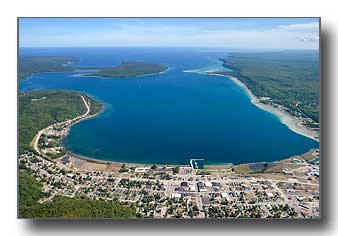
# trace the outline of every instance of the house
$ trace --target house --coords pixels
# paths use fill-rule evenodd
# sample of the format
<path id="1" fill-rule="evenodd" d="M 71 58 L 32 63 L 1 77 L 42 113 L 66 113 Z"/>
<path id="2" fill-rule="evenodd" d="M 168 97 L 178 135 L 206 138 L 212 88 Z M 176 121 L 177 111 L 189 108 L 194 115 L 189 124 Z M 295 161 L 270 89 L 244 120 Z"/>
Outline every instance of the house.
<path id="1" fill-rule="evenodd" d="M 172 193 L 171 196 L 173 198 L 181 198 L 182 196 L 182 194 L 178 193 Z"/>
<path id="2" fill-rule="evenodd" d="M 180 184 L 182 188 L 188 188 L 188 183 L 186 182 L 181 182 L 181 184 Z"/>

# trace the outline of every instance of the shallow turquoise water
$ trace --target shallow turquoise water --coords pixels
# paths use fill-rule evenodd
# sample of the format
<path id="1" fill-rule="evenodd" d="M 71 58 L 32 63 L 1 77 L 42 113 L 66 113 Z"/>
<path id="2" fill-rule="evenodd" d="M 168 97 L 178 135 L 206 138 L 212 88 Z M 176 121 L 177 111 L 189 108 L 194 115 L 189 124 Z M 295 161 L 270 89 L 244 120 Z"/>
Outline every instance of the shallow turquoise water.
<path id="1" fill-rule="evenodd" d="M 144 163 L 160 163 L 187 164 L 190 158 L 205 158 L 207 164 L 256 162 L 257 161 L 274 161 L 318 147 L 318 142 L 292 132 L 273 115 L 258 108 L 251 103 L 245 92 L 230 80 L 225 77 L 183 72 L 189 70 L 200 68 L 216 69 L 219 65 L 218 58 L 226 56 L 227 51 L 208 51 L 193 49 L 128 48 L 79 48 L 75 49 L 21 49 L 21 55 L 48 55 L 79 56 L 81 60 L 78 65 L 88 66 L 103 65 L 115 65 L 125 60 L 134 61 L 142 61 L 165 64 L 171 68 L 166 73 L 129 79 L 110 79 L 87 77 L 73 77 L 81 72 L 55 73 L 43 73 L 34 75 L 27 79 L 20 81 L 19 87 L 23 91 L 41 89 L 66 89 L 82 91 L 87 93 L 105 104 L 105 110 L 98 117 L 84 121 L 73 126 L 69 135 L 64 142 L 68 149 L 75 153 L 103 160 L 120 161 Z"/>

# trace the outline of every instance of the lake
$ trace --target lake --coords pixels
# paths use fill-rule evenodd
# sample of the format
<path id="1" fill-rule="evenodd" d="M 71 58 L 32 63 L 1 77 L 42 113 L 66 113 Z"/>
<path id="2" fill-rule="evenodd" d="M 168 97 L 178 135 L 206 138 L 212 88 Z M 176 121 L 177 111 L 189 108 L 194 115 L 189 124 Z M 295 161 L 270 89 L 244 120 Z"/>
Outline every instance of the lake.
<path id="1" fill-rule="evenodd" d="M 64 89 L 84 92 L 106 105 L 104 111 L 97 117 L 78 123 L 72 127 L 68 137 L 64 140 L 64 144 L 70 152 L 102 160 L 141 163 L 188 164 L 190 158 L 204 158 L 206 164 L 215 164 L 275 161 L 297 154 L 303 153 L 319 146 L 318 142 L 295 133 L 290 130 L 273 115 L 254 106 L 244 91 L 233 82 L 225 77 L 193 73 L 199 70 L 212 70 L 223 69 L 218 59 L 226 56 L 228 51 L 219 49 L 151 48 L 22 48 L 19 55 L 58 56 L 75 56 L 80 58 L 77 66 L 100 66 L 117 65 L 123 61 L 139 61 L 162 64 L 170 68 L 165 73 L 134 78 L 116 78 L 112 79 L 92 77 L 79 77 L 80 72 L 45 73 L 35 74 L 19 82 L 19 91 L 26 91 L 44 89 Z"/>

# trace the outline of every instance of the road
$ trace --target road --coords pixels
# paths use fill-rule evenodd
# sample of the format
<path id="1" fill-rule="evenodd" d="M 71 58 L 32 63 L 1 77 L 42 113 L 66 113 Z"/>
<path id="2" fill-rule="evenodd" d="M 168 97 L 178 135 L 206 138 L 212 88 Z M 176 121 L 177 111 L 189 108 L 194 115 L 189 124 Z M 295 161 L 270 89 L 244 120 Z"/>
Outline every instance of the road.
<path id="1" fill-rule="evenodd" d="M 33 139 L 33 147 L 35 151 L 42 155 L 43 155 L 40 150 L 38 146 L 38 143 L 41 136 L 45 131 L 52 128 L 53 126 L 58 125 L 62 125 L 67 123 L 71 124 L 76 121 L 78 121 L 88 116 L 90 112 L 90 106 L 83 96 L 82 94 L 81 97 L 84 103 L 86 108 L 86 112 L 83 114 L 72 119 L 67 120 L 59 123 L 53 124 L 39 131 L 35 137 Z"/>

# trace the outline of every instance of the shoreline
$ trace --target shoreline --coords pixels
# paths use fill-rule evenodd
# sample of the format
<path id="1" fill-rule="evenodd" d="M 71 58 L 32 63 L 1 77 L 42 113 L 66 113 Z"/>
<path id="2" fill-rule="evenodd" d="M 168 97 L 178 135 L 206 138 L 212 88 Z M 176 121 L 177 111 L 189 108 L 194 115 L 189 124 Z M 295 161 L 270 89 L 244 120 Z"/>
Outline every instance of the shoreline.
<path id="1" fill-rule="evenodd" d="M 315 137 L 319 135 L 317 132 L 307 128 L 299 125 L 299 120 L 295 117 L 292 116 L 288 113 L 282 110 L 267 104 L 260 103 L 260 99 L 252 93 L 252 91 L 242 82 L 238 78 L 231 76 L 226 75 L 218 74 L 214 72 L 195 72 L 185 71 L 183 72 L 192 73 L 207 74 L 230 78 L 229 79 L 231 80 L 244 90 L 250 99 L 251 103 L 261 109 L 270 113 L 274 115 L 278 118 L 280 122 L 287 126 L 288 128 L 294 132 L 319 142 L 319 140 Z M 125 164 L 130 165 L 141 166 L 139 165 L 146 166 L 156 165 L 169 166 L 188 166 L 189 164 L 182 165 L 178 164 L 175 164 L 141 163 L 125 162 L 96 159 L 93 157 L 84 156 L 79 154 L 76 154 L 66 149 L 67 153 L 75 158 L 85 160 L 89 162 L 102 164 L 106 164 L 111 165 L 111 164 L 120 165 Z M 207 166 L 219 167 L 226 166 L 231 166 L 236 164 L 230 163 L 225 163 L 223 164 L 216 164 L 204 165 Z M 290 158 L 291 157 L 285 157 L 279 161 Z M 103 109 L 98 113 L 91 116 L 95 116 L 103 111 Z M 248 163 L 240 163 L 243 164 L 250 164 Z M 310 148 L 307 152 L 311 150 Z M 166 71 L 160 72 L 162 73 Z"/>
<path id="2" fill-rule="evenodd" d="M 288 127 L 292 131 L 296 133 L 316 141 L 319 143 L 319 132 L 308 128 L 300 124 L 301 123 L 298 118 L 291 115 L 287 112 L 283 110 L 273 106 L 266 104 L 261 103 L 259 98 L 255 95 L 253 93 L 245 84 L 236 77 L 230 75 L 220 74 L 215 72 L 192 70 L 186 70 L 182 72 L 212 75 L 223 77 L 227 77 L 237 85 L 244 90 L 244 91 L 249 98 L 251 103 L 261 109 L 272 114 L 278 118 L 280 122 Z"/>
<path id="3" fill-rule="evenodd" d="M 39 154 L 45 158 L 50 159 L 50 157 L 49 157 L 40 151 L 39 144 L 39 140 L 42 134 L 47 130 L 54 127 L 57 125 L 67 124 L 68 122 L 68 125 L 66 129 L 67 130 L 65 134 L 61 139 L 62 141 L 68 135 L 71 127 L 76 124 L 84 120 L 93 118 L 94 117 L 100 114 L 104 109 L 104 105 L 102 104 L 101 103 L 102 107 L 98 112 L 94 114 L 90 114 L 91 109 L 90 108 L 90 100 L 94 100 L 86 94 L 82 93 L 79 93 L 80 98 L 83 100 L 84 104 L 87 109 L 87 111 L 83 114 L 68 120 L 57 123 L 52 124 L 38 131 L 36 135 L 33 138 L 30 144 L 38 154 Z M 61 142 L 61 146 L 65 149 L 66 153 L 68 152 L 66 147 L 63 144 L 63 142 Z M 87 102 L 86 99 L 90 99 Z M 85 96 L 86 98 L 83 97 Z M 62 156 L 63 157 L 66 155 Z"/>
<path id="4" fill-rule="evenodd" d="M 304 136 L 319 142 L 319 132 L 313 130 L 301 125 L 299 119 L 291 115 L 285 111 L 276 107 L 266 104 L 261 103 L 259 98 L 255 95 L 253 93 L 245 84 L 236 77 L 228 75 L 224 75 L 215 73 L 206 73 L 208 74 L 217 76 L 226 77 L 228 78 L 235 83 L 244 90 L 250 99 L 251 103 L 253 104 L 259 108 L 272 114 L 276 116 L 282 124 L 286 125 L 289 129 L 296 133 Z"/>
<path id="5" fill-rule="evenodd" d="M 72 152 L 67 150 L 67 155 L 71 156 L 73 158 L 82 160 L 87 161 L 93 163 L 109 165 L 123 165 L 123 164 L 136 166 L 140 166 L 149 167 L 153 165 L 169 167 L 184 166 L 189 166 L 189 163 L 185 164 L 170 164 L 152 163 L 139 163 L 131 162 L 113 161 L 98 159 L 93 158 L 95 157 L 90 157 L 78 154 Z M 61 159 L 64 157 L 58 157 L 60 158 L 55 158 L 57 159 Z"/>
<path id="6" fill-rule="evenodd" d="M 121 166 L 126 165 L 127 167 L 144 168 L 149 168 L 154 165 L 161 167 L 169 168 L 182 167 L 190 167 L 190 163 L 184 164 L 171 164 L 149 163 L 138 163 L 130 162 L 112 161 L 96 159 L 95 158 L 73 153 L 71 151 L 67 151 L 66 157 L 68 155 L 72 158 L 71 163 L 78 162 L 76 161 L 81 161 L 86 162 L 82 165 L 88 164 L 92 164 L 91 169 L 94 170 L 106 171 L 109 170 L 109 167 L 112 166 L 121 168 Z M 272 161 L 266 161 L 248 162 L 235 164 L 233 163 L 205 164 L 203 168 L 207 170 L 218 169 L 227 169 L 238 166 L 247 165 L 261 164 L 270 163 L 281 163 L 294 158 L 302 157 L 303 155 L 316 150 L 320 150 L 317 148 L 312 148 L 301 154 L 297 154 L 282 158 L 283 159 Z M 54 159 L 54 161 L 61 162 L 64 156 Z M 72 164 L 72 166 L 80 170 L 82 167 L 76 167 Z"/>
<path id="7" fill-rule="evenodd" d="M 161 163 L 139 163 L 131 162 L 115 161 L 99 159 L 95 159 L 94 157 L 85 156 L 80 154 L 73 153 L 72 151 L 67 150 L 67 155 L 72 156 L 70 157 L 75 158 L 83 160 L 90 162 L 99 164 L 116 165 L 121 165 L 125 164 L 128 165 L 141 166 L 145 166 L 145 167 L 154 165 L 161 166 L 169 167 L 184 166 L 190 166 L 189 162 L 186 163 L 188 164 L 181 164 Z M 206 167 L 227 167 L 235 165 L 240 165 L 228 162 L 226 163 L 205 164 L 203 165 Z M 57 159 L 61 159 L 64 157 L 58 157 L 60 158 L 55 158 Z M 287 158 L 280 159 L 283 160 L 289 158 L 288 156 Z M 247 163 L 239 163 L 242 164 L 249 164 Z M 273 161 L 271 162 L 275 162 L 277 161 Z"/>
<path id="8" fill-rule="evenodd" d="M 244 90 L 250 99 L 251 103 L 263 110 L 271 113 L 279 119 L 281 123 L 285 124 L 289 129 L 297 133 L 307 137 L 315 140 L 319 142 L 314 136 L 315 131 L 309 129 L 298 125 L 298 119 L 292 116 L 286 112 L 279 109 L 270 105 L 260 103 L 259 98 L 253 94 L 251 90 L 242 82 L 238 78 L 231 76 L 209 72 L 189 72 L 192 73 L 207 74 L 225 77 L 229 78 L 231 80 Z M 66 152 L 66 155 L 57 158 L 54 160 L 61 160 L 64 156 L 68 155 L 73 158 L 83 160 L 92 163 L 108 165 L 122 165 L 147 166 L 156 165 L 169 167 L 184 166 L 189 166 L 189 164 L 170 164 L 148 163 L 140 163 L 126 162 L 97 159 L 93 157 L 84 156 L 79 154 L 74 153 L 66 148 L 62 141 L 62 145 Z M 64 139 L 69 133 L 71 127 L 75 124 L 87 119 L 93 118 L 103 112 L 105 107 L 102 103 L 102 107 L 99 112 L 89 115 L 89 113 L 85 116 L 83 116 L 79 119 L 73 118 L 77 121 L 71 123 L 68 127 L 68 131 L 66 135 L 61 139 Z M 220 163 L 218 164 L 206 164 L 205 167 L 216 167 L 218 168 L 227 166 L 228 167 L 236 164 L 230 163 Z M 36 142 L 36 137 L 38 134 L 34 136 L 34 137 L 31 143 Z M 93 99 L 86 94 L 82 94 L 89 99 Z M 289 159 L 291 157 L 286 157 L 280 160 Z M 243 164 L 249 164 L 247 163 L 240 163 Z M 54 124 L 50 126 L 54 126 Z"/>
<path id="9" fill-rule="evenodd" d="M 73 77 L 90 77 L 104 79 L 135 79 L 135 78 L 148 76 L 157 75 L 165 73 L 170 70 L 170 67 L 166 66 L 168 68 L 160 72 L 156 73 L 146 74 L 133 76 L 117 77 L 110 77 L 104 76 L 92 75 L 88 72 L 89 73 L 75 74 L 71 76 Z M 81 73 L 81 70 L 80 71 Z"/>

